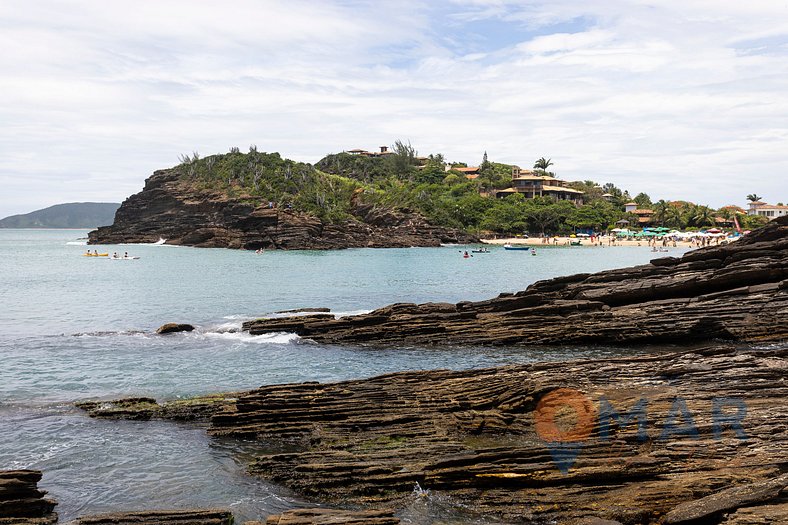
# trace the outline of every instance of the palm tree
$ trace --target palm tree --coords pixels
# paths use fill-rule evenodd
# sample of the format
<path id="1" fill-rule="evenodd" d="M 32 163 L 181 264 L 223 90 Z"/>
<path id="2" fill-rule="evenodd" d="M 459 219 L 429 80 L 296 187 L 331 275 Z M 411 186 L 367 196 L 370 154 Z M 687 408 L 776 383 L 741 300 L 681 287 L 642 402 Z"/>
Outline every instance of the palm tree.
<path id="1" fill-rule="evenodd" d="M 664 199 L 660 199 L 654 206 L 654 218 L 664 227 L 666 220 L 668 216 L 668 211 L 670 206 Z"/>
<path id="2" fill-rule="evenodd" d="M 536 162 L 535 161 L 534 168 L 541 171 L 547 171 L 547 168 L 551 165 L 553 165 L 551 159 L 545 159 L 544 157 L 540 157 Z"/>
<path id="3" fill-rule="evenodd" d="M 754 194 L 750 194 L 745 198 L 751 202 L 755 202 L 760 201 L 762 197 L 758 196 L 757 194 L 753 193 Z"/>
<path id="4" fill-rule="evenodd" d="M 701 226 L 714 225 L 715 223 L 715 214 L 713 210 L 707 206 L 698 206 L 694 211 L 692 218 L 693 222 L 698 226 L 703 227 Z"/>

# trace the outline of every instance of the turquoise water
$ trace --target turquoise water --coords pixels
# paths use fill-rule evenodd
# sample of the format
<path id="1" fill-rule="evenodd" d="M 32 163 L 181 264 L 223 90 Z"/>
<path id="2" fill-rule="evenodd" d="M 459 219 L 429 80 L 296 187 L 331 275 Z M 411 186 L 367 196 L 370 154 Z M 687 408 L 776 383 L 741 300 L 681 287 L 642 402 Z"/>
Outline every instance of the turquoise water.
<path id="1" fill-rule="evenodd" d="M 229 250 L 162 246 L 90 246 L 91 250 L 128 252 L 141 258 L 124 262 L 80 256 L 88 248 L 77 244 L 87 231 L 0 230 L 0 468 L 38 468 L 46 471 L 42 484 L 60 503 L 58 510 L 64 520 L 97 511 L 198 506 L 229 507 L 241 518 L 252 519 L 305 503 L 286 491 L 244 475 L 244 464 L 253 445 L 210 440 L 199 426 L 161 422 L 108 422 L 91 420 L 71 407 L 73 400 L 140 395 L 166 399 L 217 391 L 245 389 L 265 384 L 310 380 L 333 381 L 409 369 L 468 368 L 569 357 L 609 355 L 629 351 L 621 348 L 451 349 L 400 348 L 396 349 L 344 348 L 310 343 L 287 333 L 253 337 L 236 331 L 242 320 L 290 308 L 329 307 L 340 314 L 366 311 L 394 302 L 483 300 L 505 291 L 519 291 L 538 279 L 645 263 L 655 256 L 647 247 L 582 247 L 538 248 L 538 255 L 492 247 L 492 253 L 462 259 L 462 247 L 254 253 Z M 150 334 L 161 324 L 172 321 L 196 324 L 196 332 L 163 337 Z"/>

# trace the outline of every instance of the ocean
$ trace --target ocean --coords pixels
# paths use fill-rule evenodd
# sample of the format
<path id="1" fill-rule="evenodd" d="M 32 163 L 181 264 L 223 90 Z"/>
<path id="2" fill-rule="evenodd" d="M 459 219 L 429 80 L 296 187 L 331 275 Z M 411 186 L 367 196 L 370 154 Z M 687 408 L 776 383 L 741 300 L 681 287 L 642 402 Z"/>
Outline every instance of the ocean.
<path id="1" fill-rule="evenodd" d="M 461 369 L 545 360 L 618 355 L 638 350 L 618 347 L 503 348 L 360 348 L 319 345 L 287 333 L 252 336 L 238 331 L 241 321 L 287 309 L 326 307 L 341 315 L 364 312 L 395 302 L 479 300 L 524 289 L 535 281 L 557 276 L 642 264 L 657 256 L 680 255 L 684 248 L 654 255 L 647 247 L 537 247 L 537 255 L 490 246 L 491 253 L 462 258 L 463 245 L 432 248 L 252 252 L 153 245 L 89 246 L 101 252 L 128 252 L 139 260 L 117 260 L 84 257 L 86 231 L 66 230 L 0 230 L 0 469 L 33 468 L 45 471 L 40 486 L 59 502 L 57 509 L 63 522 L 85 514 L 112 511 L 218 506 L 233 511 L 239 521 L 262 518 L 271 513 L 310 504 L 288 490 L 245 475 L 245 465 L 260 449 L 258 444 L 208 438 L 201 424 L 94 420 L 73 407 L 74 400 L 145 396 L 166 400 L 213 392 L 250 389 L 261 385 L 312 380 L 331 381 L 365 377 L 402 370 L 444 368 Z M 195 332 L 158 336 L 152 332 L 165 322 L 184 322 L 196 325 Z"/>

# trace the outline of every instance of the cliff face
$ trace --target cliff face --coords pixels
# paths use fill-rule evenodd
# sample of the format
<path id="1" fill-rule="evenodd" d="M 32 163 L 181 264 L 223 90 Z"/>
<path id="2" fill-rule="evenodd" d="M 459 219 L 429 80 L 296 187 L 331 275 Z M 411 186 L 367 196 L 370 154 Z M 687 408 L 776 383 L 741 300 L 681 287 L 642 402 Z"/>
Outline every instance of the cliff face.
<path id="1" fill-rule="evenodd" d="M 244 328 L 254 334 L 287 331 L 321 342 L 381 345 L 468 345 L 686 342 L 719 339 L 758 341 L 788 339 L 788 222 L 788 217 L 783 217 L 729 245 L 695 250 L 679 258 L 669 257 L 655 260 L 650 264 L 590 274 L 582 274 L 537 282 L 524 291 L 484 301 L 452 304 L 396 304 L 362 315 L 336 319 L 327 315 L 258 320 L 245 323 Z"/>
<path id="2" fill-rule="evenodd" d="M 363 247 L 391 247 L 436 246 L 442 243 L 457 243 L 474 242 L 478 239 L 459 231 L 432 225 L 421 215 L 404 210 L 395 211 L 353 203 L 351 208 L 352 218 L 338 223 L 330 223 L 308 214 L 287 210 L 253 205 L 220 192 L 204 190 L 197 191 L 183 181 L 175 169 L 157 171 L 148 179 L 142 191 L 126 199 L 116 213 L 114 224 L 89 232 L 89 244 L 142 243 L 157 242 L 161 236 L 166 239 L 168 244 L 245 249 L 269 248 L 286 249 L 333 249 Z"/>

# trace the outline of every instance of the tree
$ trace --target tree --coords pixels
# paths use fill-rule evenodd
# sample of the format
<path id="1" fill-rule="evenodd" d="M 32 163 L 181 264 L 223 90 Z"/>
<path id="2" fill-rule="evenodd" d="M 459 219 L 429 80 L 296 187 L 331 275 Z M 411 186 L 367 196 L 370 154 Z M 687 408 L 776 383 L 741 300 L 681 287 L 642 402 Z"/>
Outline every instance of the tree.
<path id="1" fill-rule="evenodd" d="M 697 206 L 692 217 L 692 221 L 696 226 L 700 227 L 707 226 L 715 224 L 715 213 L 712 209 L 707 206 Z"/>
<path id="2" fill-rule="evenodd" d="M 758 194 L 752 193 L 754 194 L 750 194 L 745 198 L 751 202 L 756 202 L 761 200 L 763 198 L 757 195 Z"/>
<path id="3" fill-rule="evenodd" d="M 668 217 L 668 213 L 670 206 L 664 199 L 660 199 L 654 207 L 654 219 L 661 224 L 660 225 L 664 227 L 666 221 Z"/>
<path id="4" fill-rule="evenodd" d="M 652 202 L 649 196 L 645 193 L 641 192 L 633 199 L 640 207 L 644 208 L 652 205 Z"/>
<path id="5" fill-rule="evenodd" d="M 536 169 L 540 171 L 546 172 L 548 167 L 554 164 L 551 160 L 552 159 L 546 159 L 545 157 L 541 157 L 535 162 L 534 167 Z"/>

